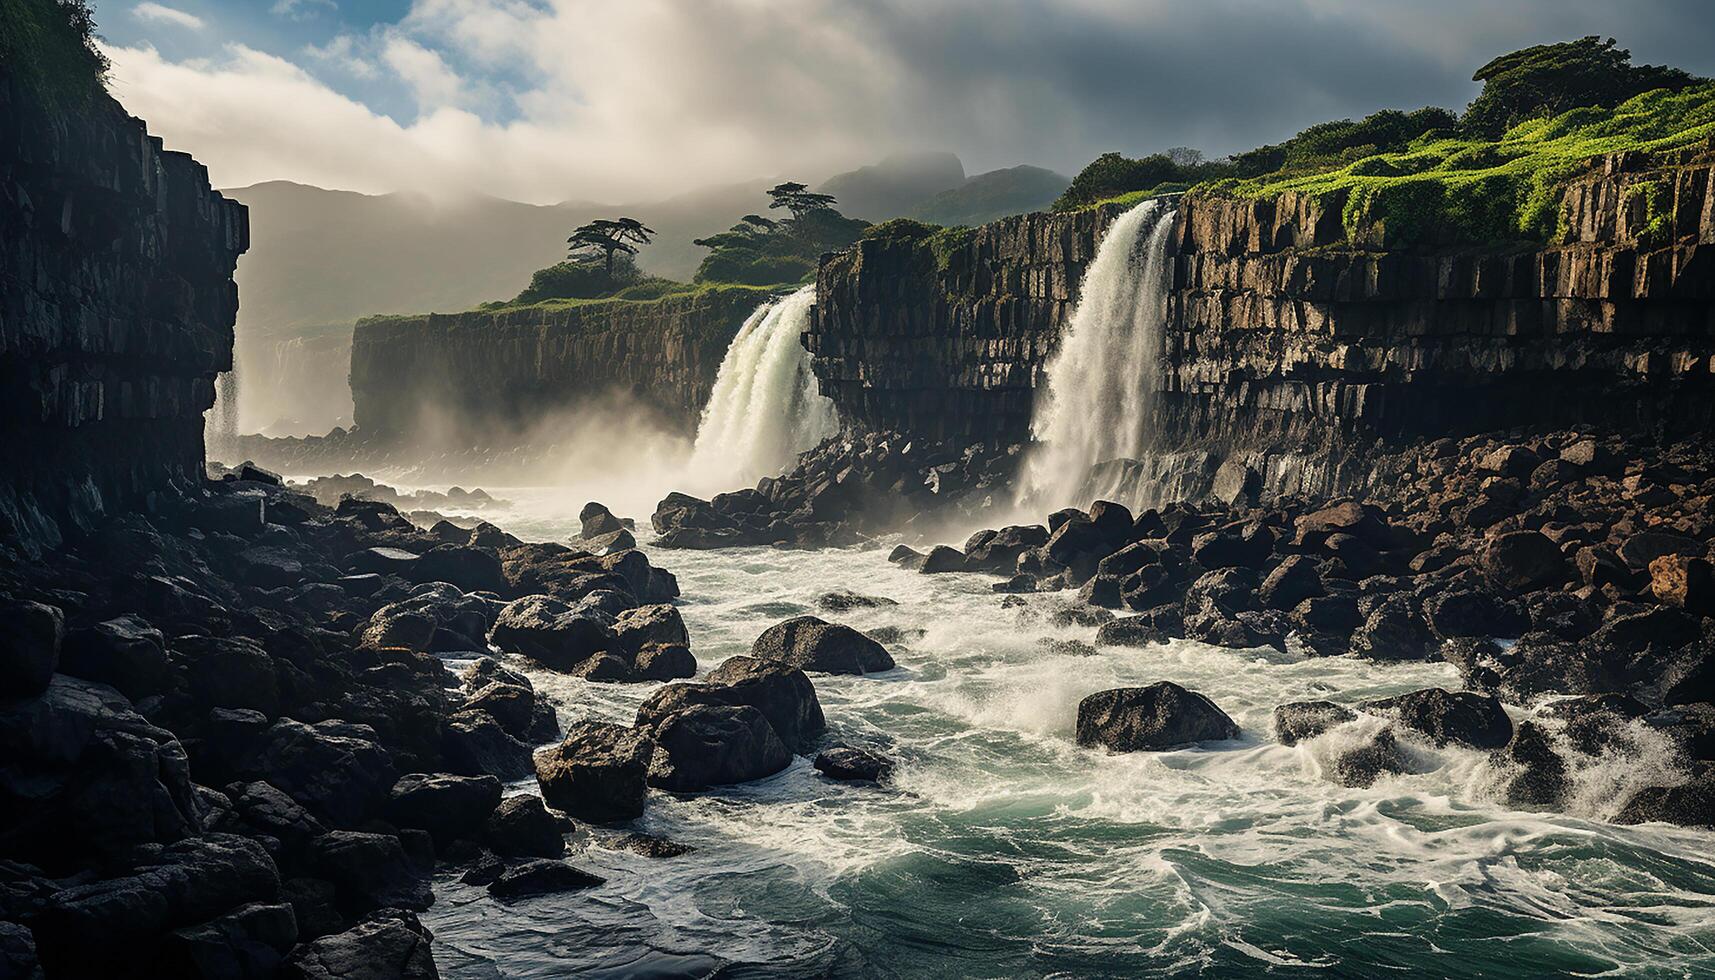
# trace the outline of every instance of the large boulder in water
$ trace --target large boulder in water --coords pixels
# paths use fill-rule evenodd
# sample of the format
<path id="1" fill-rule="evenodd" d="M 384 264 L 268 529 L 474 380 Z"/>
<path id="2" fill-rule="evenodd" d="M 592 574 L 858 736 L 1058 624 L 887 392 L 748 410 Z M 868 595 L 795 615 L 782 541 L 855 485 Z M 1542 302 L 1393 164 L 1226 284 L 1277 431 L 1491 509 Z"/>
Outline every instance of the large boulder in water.
<path id="1" fill-rule="evenodd" d="M 1291 746 L 1316 737 L 1342 724 L 1355 720 L 1358 716 L 1348 708 L 1326 700 L 1285 703 L 1276 707 L 1274 714 L 1274 725 L 1277 738 L 1282 745 Z"/>
<path id="2" fill-rule="evenodd" d="M 891 670 L 896 664 L 882 645 L 859 631 L 840 624 L 831 624 L 813 616 L 802 616 L 772 626 L 757 638 L 751 654 L 760 659 L 780 661 L 804 670 L 838 674 L 862 674 Z"/>
<path id="3" fill-rule="evenodd" d="M 672 605 L 660 603 L 642 606 L 619 613 L 614 620 L 613 629 L 621 649 L 632 658 L 648 644 L 673 644 L 688 646 L 690 641 L 687 628 L 679 611 Z"/>
<path id="4" fill-rule="evenodd" d="M 595 655 L 617 649 L 617 640 L 612 628 L 614 617 L 598 606 L 581 601 L 575 606 L 546 595 L 533 595 L 512 601 L 500 612 L 489 638 L 499 649 L 519 653 L 555 670 L 570 671 Z"/>
<path id="5" fill-rule="evenodd" d="M 803 671 L 782 662 L 737 655 L 728 659 L 708 675 L 707 683 L 667 685 L 658 690 L 639 707 L 637 718 L 639 728 L 651 730 L 664 719 L 685 708 L 695 705 L 751 706 L 763 713 L 784 745 L 791 751 L 805 751 L 825 729 L 825 719 L 813 686 Z"/>
<path id="6" fill-rule="evenodd" d="M 1359 704 L 1362 710 L 1393 719 L 1402 725 L 1427 736 L 1438 746 L 1456 743 L 1479 749 L 1498 749 L 1507 745 L 1513 734 L 1513 725 L 1495 697 L 1467 692 L 1450 692 L 1437 687 Z"/>
<path id="7" fill-rule="evenodd" d="M 539 750 L 534 757 L 536 775 L 544 800 L 554 808 L 575 817 L 595 822 L 626 820 L 642 815 L 652 749 L 647 737 L 636 730 L 610 723 L 586 722 L 572 728 L 563 743 Z"/>
<path id="8" fill-rule="evenodd" d="M 438 846 L 443 847 L 455 840 L 472 836 L 499 804 L 501 797 L 501 784 L 495 776 L 462 776 L 446 774 L 411 773 L 403 776 L 391 788 L 386 807 L 386 817 L 397 826 L 424 830 L 431 834 Z"/>
<path id="9" fill-rule="evenodd" d="M 1647 787 L 1636 792 L 1624 805 L 1615 819 L 1618 824 L 1633 824 L 1652 822 L 1663 822 L 1695 827 L 1715 827 L 1715 776 L 1703 774 L 1681 785 Z"/>
<path id="10" fill-rule="evenodd" d="M 657 746 L 648 776 L 651 785 L 674 791 L 696 791 L 713 786 L 746 782 L 771 775 L 789 766 L 792 757 L 764 715 L 750 706 L 697 705 L 686 708 L 663 719 L 653 728 Z"/>
<path id="11" fill-rule="evenodd" d="M 1102 746 L 1115 751 L 1162 750 L 1197 742 L 1233 739 L 1240 733 L 1237 724 L 1207 697 L 1170 682 L 1163 681 L 1146 687 L 1112 689 L 1091 695 L 1080 702 L 1077 713 L 1077 743 L 1085 747 Z"/>
<path id="12" fill-rule="evenodd" d="M 348 930 L 319 938 L 294 950 L 281 975 L 286 980 L 434 980 L 439 977 L 432 955 L 430 933 L 412 912 L 390 908 L 375 912 Z"/>

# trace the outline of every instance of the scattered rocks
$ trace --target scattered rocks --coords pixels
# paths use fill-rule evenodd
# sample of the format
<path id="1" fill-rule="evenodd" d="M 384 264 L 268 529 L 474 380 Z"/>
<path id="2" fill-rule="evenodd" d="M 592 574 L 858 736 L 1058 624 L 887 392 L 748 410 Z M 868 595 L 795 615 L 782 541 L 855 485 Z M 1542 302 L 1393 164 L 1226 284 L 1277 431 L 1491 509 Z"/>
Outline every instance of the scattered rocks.
<path id="1" fill-rule="evenodd" d="M 832 779 L 842 781 L 857 781 L 882 782 L 891 776 L 894 766 L 892 761 L 864 749 L 848 746 L 835 746 L 823 751 L 816 756 L 813 763 L 817 770 Z"/>

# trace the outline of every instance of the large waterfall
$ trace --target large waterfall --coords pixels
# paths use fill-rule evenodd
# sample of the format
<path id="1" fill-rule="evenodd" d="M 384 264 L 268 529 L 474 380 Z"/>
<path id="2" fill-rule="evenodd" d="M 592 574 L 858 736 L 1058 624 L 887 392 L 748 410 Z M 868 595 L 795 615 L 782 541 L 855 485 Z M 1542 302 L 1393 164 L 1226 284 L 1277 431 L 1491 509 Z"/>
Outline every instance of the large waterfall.
<path id="1" fill-rule="evenodd" d="M 817 393 L 809 355 L 800 342 L 815 298 L 815 286 L 805 286 L 787 297 L 762 305 L 746 320 L 723 358 L 711 396 L 702 414 L 689 469 L 699 484 L 724 489 L 753 484 L 760 477 L 782 472 L 799 452 L 809 449 L 838 431 L 833 402 Z"/>
<path id="2" fill-rule="evenodd" d="M 1167 247 L 1174 211 L 1159 201 L 1149 199 L 1117 219 L 1106 234 L 1083 280 L 1080 298 L 1059 348 L 1045 367 L 1045 385 L 1038 393 L 1030 430 L 1036 442 L 1026 460 L 1018 494 L 1019 502 L 1039 506 L 1087 506 L 1091 494 L 1112 494 L 1117 488 L 1092 488 L 1088 483 L 1092 466 L 1110 459 L 1137 457 L 1146 443 L 1152 414 L 1170 282 Z"/>

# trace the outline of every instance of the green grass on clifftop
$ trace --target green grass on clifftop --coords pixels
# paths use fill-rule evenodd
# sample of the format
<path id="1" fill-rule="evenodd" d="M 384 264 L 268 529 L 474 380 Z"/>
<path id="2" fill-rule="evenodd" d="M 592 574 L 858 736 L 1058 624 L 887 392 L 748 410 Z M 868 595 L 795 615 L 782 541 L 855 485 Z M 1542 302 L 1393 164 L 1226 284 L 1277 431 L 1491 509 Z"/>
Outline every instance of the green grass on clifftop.
<path id="1" fill-rule="evenodd" d="M 511 301 L 486 303 L 468 313 L 510 313 L 527 310 L 555 311 L 578 308 L 625 307 L 644 307 L 671 301 L 705 298 L 724 299 L 748 298 L 760 303 L 771 294 L 779 291 L 781 287 L 734 284 L 689 284 L 671 283 L 670 287 L 656 294 L 654 284 L 647 289 L 626 290 L 615 296 L 588 298 L 558 298 L 529 303 Z M 383 323 L 415 320 L 430 314 L 380 314 L 362 318 L 361 323 Z"/>
<path id="2" fill-rule="evenodd" d="M 1586 171 L 1596 157 L 1625 151 L 1658 154 L 1715 144 L 1715 83 L 1705 83 L 1674 92 L 1663 89 L 1641 94 L 1613 108 L 1585 107 L 1515 125 L 1497 140 L 1454 136 L 1443 130 L 1419 136 L 1402 152 L 1372 155 L 1339 167 L 1310 172 L 1283 171 L 1251 178 L 1213 181 L 1193 186 L 1191 193 L 1261 198 L 1292 192 L 1345 196 L 1343 216 L 1349 234 L 1374 240 L 1377 231 L 1388 246 L 1414 243 L 1434 234 L 1480 244 L 1551 241 L 1564 232 L 1559 198 L 1566 183 Z M 1644 187 L 1651 208 L 1665 206 L 1667 197 Z M 1658 215 L 1651 224 L 1665 228 L 1665 215 Z M 1142 199 L 1155 191 L 1123 196 Z"/>

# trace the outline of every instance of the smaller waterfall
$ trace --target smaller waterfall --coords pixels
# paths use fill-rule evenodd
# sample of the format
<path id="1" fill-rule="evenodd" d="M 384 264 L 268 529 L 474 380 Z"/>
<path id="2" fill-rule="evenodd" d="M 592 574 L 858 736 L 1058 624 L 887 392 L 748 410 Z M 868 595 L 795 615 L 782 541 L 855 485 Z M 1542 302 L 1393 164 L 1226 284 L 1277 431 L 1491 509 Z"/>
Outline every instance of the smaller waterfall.
<path id="1" fill-rule="evenodd" d="M 1090 494 L 1110 495 L 1117 487 L 1090 488 L 1091 468 L 1107 460 L 1137 457 L 1146 445 L 1153 408 L 1170 284 L 1167 242 L 1175 212 L 1158 200 L 1147 200 L 1117 219 L 1106 233 L 1084 278 L 1078 303 L 1059 347 L 1045 367 L 1044 387 L 1038 390 L 1031 426 L 1035 444 L 1026 460 L 1018 494 L 1019 503 L 1037 506 L 1088 506 Z"/>
<path id="2" fill-rule="evenodd" d="M 218 456 L 224 458 L 236 451 L 238 428 L 239 385 L 236 366 L 232 369 L 218 374 L 215 383 L 215 400 L 205 419 L 205 452 L 211 458 Z"/>
<path id="3" fill-rule="evenodd" d="M 815 286 L 806 286 L 786 297 L 762 305 L 745 321 L 723 358 L 711 396 L 702 413 L 689 468 L 700 485 L 723 490 L 752 485 L 760 477 L 781 473 L 801 453 L 837 432 L 834 404 L 818 393 L 808 354 L 801 342 L 815 297 Z"/>

